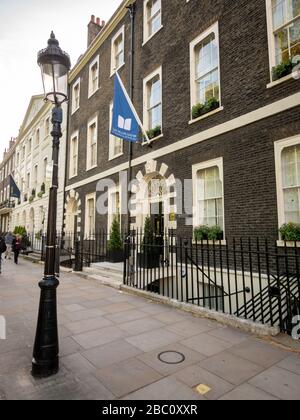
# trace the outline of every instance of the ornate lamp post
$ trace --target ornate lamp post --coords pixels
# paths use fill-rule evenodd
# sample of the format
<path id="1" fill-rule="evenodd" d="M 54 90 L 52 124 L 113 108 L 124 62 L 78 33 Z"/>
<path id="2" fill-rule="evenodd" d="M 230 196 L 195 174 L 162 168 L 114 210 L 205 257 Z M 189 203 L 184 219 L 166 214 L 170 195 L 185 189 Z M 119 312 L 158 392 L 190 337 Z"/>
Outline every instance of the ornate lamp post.
<path id="1" fill-rule="evenodd" d="M 68 86 L 67 79 L 71 64 L 69 56 L 61 50 L 53 32 L 52 32 L 46 49 L 42 50 L 38 53 L 38 64 L 41 69 L 45 97 L 45 101 L 49 101 L 53 103 L 52 120 L 53 128 L 51 134 L 53 138 L 53 167 L 52 184 L 49 194 L 47 239 L 46 243 L 45 266 L 44 277 L 39 284 L 41 290 L 40 301 L 36 335 L 33 354 L 32 369 L 32 375 L 39 378 L 46 377 L 56 374 L 59 369 L 59 349 L 57 319 L 57 297 L 56 292 L 59 282 L 55 274 L 56 234 L 57 204 L 58 174 L 59 142 L 62 136 L 61 127 L 63 116 L 61 105 L 68 100 Z"/>

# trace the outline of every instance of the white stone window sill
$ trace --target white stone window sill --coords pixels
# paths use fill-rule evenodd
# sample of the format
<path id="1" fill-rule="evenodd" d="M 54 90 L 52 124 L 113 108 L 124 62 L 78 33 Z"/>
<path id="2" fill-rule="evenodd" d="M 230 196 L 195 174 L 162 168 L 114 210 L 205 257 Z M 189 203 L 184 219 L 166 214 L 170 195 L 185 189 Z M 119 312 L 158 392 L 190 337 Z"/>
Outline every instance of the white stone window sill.
<path id="1" fill-rule="evenodd" d="M 143 141 L 142 144 L 142 146 L 147 146 L 160 139 L 163 138 L 163 134 L 160 134 L 160 135 L 152 139 L 149 139 L 149 144 L 147 141 Z"/>
<path id="2" fill-rule="evenodd" d="M 109 162 L 114 160 L 124 155 L 123 151 L 122 153 L 120 153 L 109 158 L 108 160 Z"/>
<path id="3" fill-rule="evenodd" d="M 222 111 L 224 110 L 224 107 L 222 106 L 218 108 L 199 117 L 195 119 L 193 119 L 189 121 L 189 125 L 191 125 L 198 122 L 203 120 Z"/>
<path id="4" fill-rule="evenodd" d="M 283 83 L 293 79 L 295 80 L 299 80 L 300 78 L 300 70 L 298 70 L 278 80 L 270 82 L 267 86 L 267 89 L 269 89 L 279 85 Z"/>
<path id="5" fill-rule="evenodd" d="M 146 45 L 154 36 L 162 30 L 164 26 L 162 24 L 159 29 L 145 40 L 144 41 L 142 45 L 142 47 Z"/>
<path id="6" fill-rule="evenodd" d="M 225 240 L 218 241 L 214 241 L 208 240 L 210 241 L 204 240 L 203 241 L 203 245 L 215 245 L 216 247 L 222 245 L 222 246 L 226 246 L 227 245 L 227 241 Z M 199 241 L 197 241 L 194 239 L 192 243 L 194 244 L 192 245 L 202 245 L 202 243 L 199 239 Z"/>
<path id="7" fill-rule="evenodd" d="M 111 78 L 125 66 L 125 62 L 122 63 L 124 64 L 122 64 L 116 69 L 112 71 L 111 70 L 110 78 Z"/>
<path id="8" fill-rule="evenodd" d="M 89 99 L 95 95 L 100 89 L 100 85 L 96 90 L 90 93 L 89 92 L 88 99 Z"/>
<path id="9" fill-rule="evenodd" d="M 76 113 L 80 108 L 80 106 L 71 112 L 71 116 L 73 116 L 75 113 L 76 115 Z"/>
<path id="10" fill-rule="evenodd" d="M 86 172 L 92 171 L 93 170 L 97 168 L 98 166 L 99 165 L 94 165 L 94 166 L 86 168 Z"/>
<path id="11" fill-rule="evenodd" d="M 295 246 L 295 242 L 287 242 L 280 240 L 277 241 L 277 246 L 280 247 L 294 248 Z M 296 242 L 296 247 L 299 248 L 300 248 L 300 242 Z"/>

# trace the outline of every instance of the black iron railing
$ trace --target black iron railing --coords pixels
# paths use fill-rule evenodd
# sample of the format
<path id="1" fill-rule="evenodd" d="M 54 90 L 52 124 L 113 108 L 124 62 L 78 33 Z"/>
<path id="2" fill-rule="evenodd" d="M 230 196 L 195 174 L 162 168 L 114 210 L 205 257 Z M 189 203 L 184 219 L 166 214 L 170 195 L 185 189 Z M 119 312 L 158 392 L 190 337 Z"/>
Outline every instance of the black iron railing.
<path id="1" fill-rule="evenodd" d="M 220 241 L 196 241 L 179 238 L 173 234 L 157 237 L 146 241 L 142 233 L 136 233 L 128 238 L 125 249 L 124 283 L 131 287 L 156 293 L 179 301 L 197 305 L 252 321 L 273 326 L 279 326 L 281 330 L 290 333 L 291 319 L 300 312 L 300 277 L 299 268 L 300 250 L 296 244 L 287 244 L 283 247 L 279 248 L 276 243 L 256 238 Z"/>

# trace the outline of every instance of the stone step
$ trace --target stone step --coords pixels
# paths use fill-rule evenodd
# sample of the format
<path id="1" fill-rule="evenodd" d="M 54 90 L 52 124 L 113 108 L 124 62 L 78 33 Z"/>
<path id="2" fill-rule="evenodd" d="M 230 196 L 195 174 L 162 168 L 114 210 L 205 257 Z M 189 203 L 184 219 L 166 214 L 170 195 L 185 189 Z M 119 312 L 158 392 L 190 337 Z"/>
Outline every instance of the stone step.
<path id="1" fill-rule="evenodd" d="M 80 273 L 75 273 L 78 275 L 89 280 L 101 285 L 113 288 L 119 290 L 120 290 L 122 285 L 123 285 L 123 281 L 121 279 L 110 276 L 111 277 L 104 277 L 98 274 L 95 274 L 91 272 L 90 273 L 85 270 L 84 271 Z"/>
<path id="2" fill-rule="evenodd" d="M 119 264 L 103 263 L 96 263 L 91 265 L 89 268 L 85 268 L 84 270 L 91 273 L 92 272 L 103 277 L 114 277 L 123 280 L 123 263 Z"/>

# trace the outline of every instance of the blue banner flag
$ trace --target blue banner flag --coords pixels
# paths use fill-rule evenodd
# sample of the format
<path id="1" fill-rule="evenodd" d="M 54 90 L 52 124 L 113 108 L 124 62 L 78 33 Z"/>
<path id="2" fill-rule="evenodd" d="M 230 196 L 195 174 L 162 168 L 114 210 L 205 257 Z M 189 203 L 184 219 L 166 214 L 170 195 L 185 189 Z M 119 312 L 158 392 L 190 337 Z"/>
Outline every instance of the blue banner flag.
<path id="1" fill-rule="evenodd" d="M 113 111 L 111 131 L 111 134 L 126 141 L 137 143 L 141 138 L 141 129 L 144 134 L 145 138 L 149 141 L 148 137 L 143 127 L 141 122 L 118 73 L 116 73 L 114 81 L 114 90 Z"/>
<path id="2" fill-rule="evenodd" d="M 9 178 L 10 192 L 10 197 L 20 199 L 21 197 L 21 193 L 14 180 L 12 176 L 10 174 Z"/>

